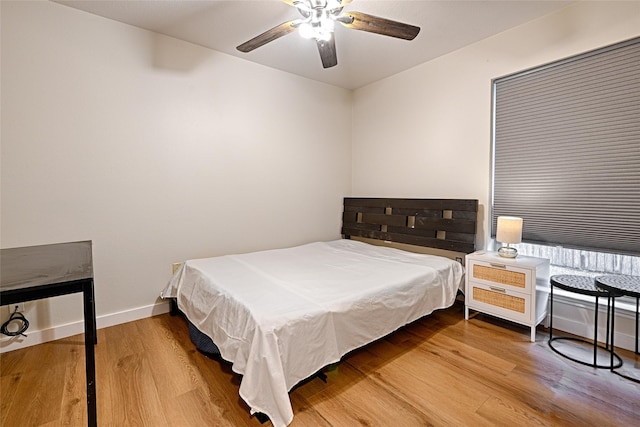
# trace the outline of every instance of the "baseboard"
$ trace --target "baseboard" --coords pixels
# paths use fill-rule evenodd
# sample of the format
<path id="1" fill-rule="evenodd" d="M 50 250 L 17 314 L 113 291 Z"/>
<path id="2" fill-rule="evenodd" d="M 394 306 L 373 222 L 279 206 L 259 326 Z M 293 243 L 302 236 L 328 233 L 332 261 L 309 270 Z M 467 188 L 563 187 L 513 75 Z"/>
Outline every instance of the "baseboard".
<path id="1" fill-rule="evenodd" d="M 594 337 L 595 311 L 595 305 L 593 297 L 576 298 L 573 294 L 569 295 L 563 293 L 554 295 L 553 318 L 554 337 L 561 331 L 582 337 L 592 341 Z M 635 347 L 635 306 L 616 303 L 615 331 L 614 342 L 615 346 L 633 351 Z M 606 342 L 607 314 L 606 299 L 601 299 L 598 312 L 598 341 Z"/>
<path id="2" fill-rule="evenodd" d="M 41 330 L 29 330 L 27 333 L 27 338 L 21 336 L 11 337 L 5 337 L 0 340 L 0 353 L 15 350 L 56 340 L 79 334 L 84 333 L 84 321 L 78 321 Z M 166 313 L 168 313 L 170 308 L 168 301 L 163 301 L 155 304 L 100 316 L 96 319 L 98 329 L 104 328 Z"/>
<path id="3" fill-rule="evenodd" d="M 581 299 L 577 299 L 560 294 L 554 296 L 554 314 L 553 323 L 554 331 L 563 331 L 589 339 L 593 339 L 594 333 L 594 302 Z M 28 331 L 28 338 L 20 337 L 7 337 L 0 339 L 0 353 L 10 351 L 84 333 L 84 321 L 79 321 L 42 330 Z M 164 302 L 115 313 L 100 316 L 96 319 L 98 329 L 112 326 L 170 312 L 169 302 Z M 619 307 L 616 311 L 615 346 L 632 351 L 635 347 L 635 314 L 626 307 Z M 606 332 L 606 306 L 600 305 L 598 336 L 603 342 Z"/>

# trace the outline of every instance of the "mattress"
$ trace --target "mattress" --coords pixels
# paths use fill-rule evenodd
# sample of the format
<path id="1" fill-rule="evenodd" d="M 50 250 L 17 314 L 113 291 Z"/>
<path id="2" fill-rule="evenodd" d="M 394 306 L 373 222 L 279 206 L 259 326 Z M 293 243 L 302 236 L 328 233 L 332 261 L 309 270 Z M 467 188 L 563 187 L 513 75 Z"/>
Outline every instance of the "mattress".
<path id="1" fill-rule="evenodd" d="M 463 283 L 464 271 L 461 264 L 443 257 L 420 254 L 344 239 L 327 242 L 317 242 L 291 248 L 191 260 L 183 263 L 161 294 L 163 298 L 176 298 L 178 306 L 194 326 L 212 339 L 224 359 L 231 362 L 233 371 L 242 375 L 239 394 L 253 412 L 265 413 L 276 427 L 286 426 L 293 420 L 293 413 L 288 394 L 295 385 L 329 364 L 338 362 L 344 354 L 375 340 L 435 310 L 451 306 Z"/>

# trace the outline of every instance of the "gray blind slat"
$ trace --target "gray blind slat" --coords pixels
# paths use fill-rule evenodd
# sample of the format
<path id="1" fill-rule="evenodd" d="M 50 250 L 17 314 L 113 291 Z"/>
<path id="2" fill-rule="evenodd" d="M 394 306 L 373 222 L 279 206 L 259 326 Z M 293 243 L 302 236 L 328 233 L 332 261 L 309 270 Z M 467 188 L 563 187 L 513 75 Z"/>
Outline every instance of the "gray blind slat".
<path id="1" fill-rule="evenodd" d="M 640 37 L 625 42 L 494 81 L 494 115 L 493 144 L 494 166 L 492 220 L 492 236 L 495 236 L 496 218 L 501 215 L 514 215 L 524 217 L 523 240 L 621 253 L 640 254 Z"/>

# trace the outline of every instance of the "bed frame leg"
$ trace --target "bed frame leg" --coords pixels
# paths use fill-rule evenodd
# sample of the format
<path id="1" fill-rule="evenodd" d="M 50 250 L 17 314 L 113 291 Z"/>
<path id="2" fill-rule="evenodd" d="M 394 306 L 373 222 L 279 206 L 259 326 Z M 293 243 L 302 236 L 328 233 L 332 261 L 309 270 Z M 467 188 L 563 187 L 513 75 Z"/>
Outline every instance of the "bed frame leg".
<path id="1" fill-rule="evenodd" d="M 171 316 L 175 316 L 181 313 L 177 305 L 177 299 L 173 298 L 171 298 L 170 301 L 170 312 L 169 312 Z"/>
<path id="2" fill-rule="evenodd" d="M 262 424 L 266 423 L 269 419 L 267 415 L 263 413 L 257 412 L 253 415 L 258 419 L 258 421 Z"/>

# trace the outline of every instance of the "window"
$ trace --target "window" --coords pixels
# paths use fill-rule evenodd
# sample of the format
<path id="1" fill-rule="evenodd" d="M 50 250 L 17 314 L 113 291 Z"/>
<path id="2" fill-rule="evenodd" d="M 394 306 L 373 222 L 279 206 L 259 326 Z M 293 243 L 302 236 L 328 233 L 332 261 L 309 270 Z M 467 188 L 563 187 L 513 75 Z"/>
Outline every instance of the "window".
<path id="1" fill-rule="evenodd" d="M 606 274 L 619 274 L 640 276 L 640 257 L 626 255 L 567 248 L 560 246 L 553 246 L 525 243 L 514 245 L 518 250 L 519 255 L 531 256 L 549 259 L 552 266 L 553 274 L 575 274 L 577 270 L 584 275 L 596 276 Z"/>
<path id="2" fill-rule="evenodd" d="M 544 256 L 539 252 L 545 250 L 553 265 L 590 270 L 597 267 L 601 272 L 640 275 L 640 37 L 530 70 L 493 80 L 493 158 L 491 235 L 495 236 L 496 218 L 503 214 L 524 217 L 522 254 Z"/>

